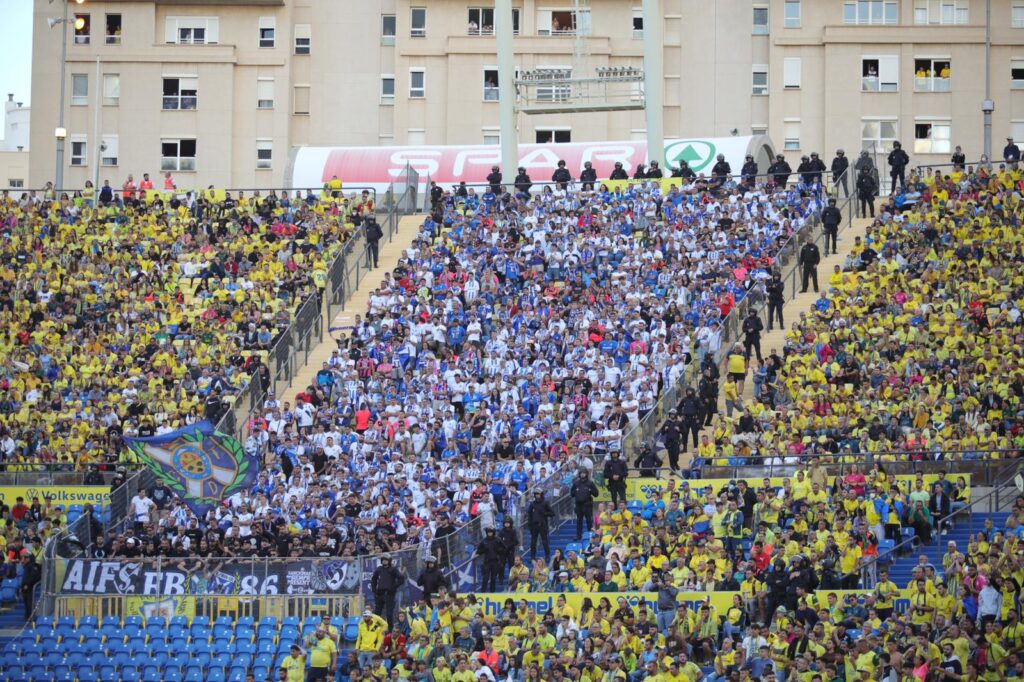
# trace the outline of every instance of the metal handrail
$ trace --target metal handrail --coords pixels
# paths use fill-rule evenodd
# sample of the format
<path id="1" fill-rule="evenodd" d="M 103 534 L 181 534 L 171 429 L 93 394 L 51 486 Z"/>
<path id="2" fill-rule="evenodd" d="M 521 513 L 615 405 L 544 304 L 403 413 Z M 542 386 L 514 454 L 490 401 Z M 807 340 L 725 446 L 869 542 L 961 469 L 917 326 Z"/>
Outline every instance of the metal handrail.
<path id="1" fill-rule="evenodd" d="M 136 188 L 133 192 L 137 195 L 150 191 L 159 192 L 170 192 L 182 197 L 191 194 L 204 197 L 207 192 L 213 191 L 261 193 L 261 196 L 268 196 L 272 193 L 285 192 L 294 192 L 300 194 L 300 198 L 304 198 L 308 190 L 318 194 L 330 193 L 336 191 L 343 195 L 339 198 L 347 198 L 348 193 L 360 193 L 365 190 L 370 192 L 376 202 L 377 189 L 373 186 L 367 185 L 344 186 L 338 190 L 332 190 L 323 186 L 317 187 L 304 186 L 296 187 L 201 187 L 166 189 L 155 186 L 151 189 L 143 190 Z M 54 199 L 61 199 L 60 194 L 67 194 L 69 200 L 74 198 L 72 194 L 86 190 L 82 187 L 52 188 L 43 187 L 39 188 L 8 188 L 0 189 L 0 195 L 17 196 L 34 193 L 41 194 L 48 192 L 54 193 Z M 111 185 L 115 198 L 121 198 L 125 190 L 121 187 Z M 97 186 L 92 188 L 95 192 L 97 198 L 103 186 Z"/>
<path id="2" fill-rule="evenodd" d="M 991 508 L 997 509 L 1001 507 L 1000 496 L 1005 500 L 1005 491 L 1011 487 L 1013 491 L 1012 498 L 1016 499 L 1021 494 L 1012 480 L 1004 481 L 983 496 L 973 500 L 965 507 L 938 519 L 933 519 L 933 528 L 939 529 L 942 523 L 958 516 L 965 514 L 972 519 L 977 507 L 983 502 L 990 502 L 994 497 L 995 505 L 989 504 Z M 891 558 L 898 555 L 900 551 L 908 546 L 912 548 L 919 544 L 916 536 L 911 536 L 883 553 L 881 552 L 870 560 L 860 566 L 861 578 L 864 587 L 869 587 L 868 583 L 869 579 L 876 574 L 877 564 L 884 559 L 887 563 L 891 563 Z M 941 564 L 941 557 L 943 546 L 940 541 L 936 546 L 937 563 Z"/>

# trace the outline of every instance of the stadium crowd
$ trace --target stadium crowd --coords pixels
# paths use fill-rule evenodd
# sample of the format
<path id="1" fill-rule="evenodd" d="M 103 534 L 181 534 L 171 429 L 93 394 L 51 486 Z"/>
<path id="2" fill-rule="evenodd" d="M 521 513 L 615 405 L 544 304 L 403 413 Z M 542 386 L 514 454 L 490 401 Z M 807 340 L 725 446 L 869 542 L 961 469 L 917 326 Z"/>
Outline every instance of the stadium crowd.
<path id="1" fill-rule="evenodd" d="M 884 455 L 866 472 L 850 466 L 842 477 L 828 476 L 827 465 L 849 454 L 903 449 L 931 459 L 956 448 L 983 456 L 989 447 L 1005 447 L 1011 457 L 1020 449 L 1020 322 L 1022 185 L 1019 170 L 1003 168 L 992 174 L 954 172 L 926 184 L 915 206 L 886 205 L 815 306 L 797 321 L 770 380 L 754 381 L 767 394 L 742 407 L 739 419 L 721 418 L 714 439 L 703 442 L 705 460 L 778 451 L 804 465 L 781 485 L 739 483 L 700 491 L 674 479 L 646 501 L 598 503 L 579 551 L 495 553 L 503 539 L 485 539 L 480 561 L 497 563 L 512 593 L 496 613 L 475 596 L 432 591 L 390 625 L 369 614 L 360 626 L 357 648 L 340 667 L 350 679 L 407 679 L 618 680 L 754 680 L 930 682 L 1015 679 L 1024 676 L 1024 627 L 1020 622 L 1019 594 L 1024 581 L 1024 496 L 1018 498 L 1004 527 L 984 526 L 963 548 L 950 541 L 938 565 L 922 553 L 907 585 L 895 585 L 877 556 L 880 537 L 899 537 L 905 527 L 926 544 L 950 526 L 971 497 L 964 480 L 941 475 L 929 485 L 920 475 L 905 489 L 886 471 Z M 570 487 L 579 512 L 588 510 L 599 490 L 582 475 Z M 731 604 L 717 606 L 709 596 L 683 602 L 680 593 L 710 594 L 734 592 Z M 551 609 L 536 609 L 529 593 L 554 594 Z M 655 592 L 649 603 L 622 592 Z M 618 458 L 608 454 L 604 472 L 615 472 Z"/>
<path id="2" fill-rule="evenodd" d="M 813 307 L 792 323 L 782 354 L 772 353 L 753 369 L 753 400 L 738 398 L 714 425 L 713 436 L 700 448 L 701 461 L 721 465 L 749 462 L 794 463 L 813 454 L 829 461 L 872 452 L 883 462 L 902 457 L 892 451 L 910 451 L 913 459 L 1016 457 L 1024 443 L 1021 397 L 1024 393 L 1020 305 L 1022 242 L 1018 229 L 1021 219 L 1020 170 L 970 172 L 957 168 L 943 175 L 939 171 L 922 179 L 911 173 L 907 193 L 917 193 L 912 202 L 903 202 L 904 192 L 888 199 L 864 237 L 855 237 L 844 267 L 837 266 Z M 731 377 L 722 385 L 726 395 L 736 395 Z M 730 361 L 744 352 L 738 347 L 730 354 Z"/>
<path id="3" fill-rule="evenodd" d="M 483 527 L 498 524 L 535 482 L 571 478 L 568 459 L 592 467 L 607 454 L 621 449 L 622 436 L 652 408 L 663 386 L 676 381 L 687 366 L 716 350 L 721 321 L 765 274 L 781 244 L 811 221 L 818 203 L 809 192 L 700 176 L 662 193 L 657 182 L 613 190 L 550 187 L 511 195 L 460 187 L 442 197 L 393 272 L 385 272 L 363 316 L 337 336 L 338 349 L 293 404 L 270 394 L 244 447 L 263 456 L 267 465 L 256 485 L 197 522 L 212 553 L 275 556 L 312 553 L 318 537 L 325 537 L 331 555 L 354 556 L 413 547 L 447 558 L 439 538 L 478 516 Z M 200 549 L 176 530 L 190 525 L 190 512 L 169 495 L 159 503 L 133 499 L 138 511 L 131 550 L 123 541 L 103 552 L 191 553 Z"/>

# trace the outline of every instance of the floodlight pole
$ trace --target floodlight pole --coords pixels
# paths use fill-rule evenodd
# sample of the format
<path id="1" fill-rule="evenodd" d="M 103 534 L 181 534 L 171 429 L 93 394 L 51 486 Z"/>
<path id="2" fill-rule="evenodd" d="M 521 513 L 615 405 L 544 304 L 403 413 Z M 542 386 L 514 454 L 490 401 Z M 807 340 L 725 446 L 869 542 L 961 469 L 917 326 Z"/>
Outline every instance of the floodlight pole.
<path id="1" fill-rule="evenodd" d="M 498 71 L 499 114 L 501 156 L 501 168 L 505 185 L 511 184 L 517 173 L 518 161 L 518 142 L 515 124 L 515 76 L 513 58 L 513 17 L 511 0 L 495 0 L 495 23 Z"/>
<path id="2" fill-rule="evenodd" d="M 664 109 L 663 105 L 664 59 L 663 21 L 659 0 L 643 0 L 642 10 L 643 16 L 644 89 L 645 109 L 647 133 L 647 162 L 656 160 L 664 167 Z"/>

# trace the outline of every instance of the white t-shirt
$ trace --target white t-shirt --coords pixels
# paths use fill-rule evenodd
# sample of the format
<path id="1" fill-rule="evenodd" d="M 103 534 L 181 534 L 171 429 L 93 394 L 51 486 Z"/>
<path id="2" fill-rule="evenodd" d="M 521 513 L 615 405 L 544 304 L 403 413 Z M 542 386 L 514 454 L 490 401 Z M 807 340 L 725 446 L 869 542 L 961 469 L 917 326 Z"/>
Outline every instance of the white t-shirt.
<path id="1" fill-rule="evenodd" d="M 155 507 L 155 503 L 150 497 L 143 497 L 136 495 L 131 501 L 134 517 L 137 522 L 149 522 L 151 510 Z"/>

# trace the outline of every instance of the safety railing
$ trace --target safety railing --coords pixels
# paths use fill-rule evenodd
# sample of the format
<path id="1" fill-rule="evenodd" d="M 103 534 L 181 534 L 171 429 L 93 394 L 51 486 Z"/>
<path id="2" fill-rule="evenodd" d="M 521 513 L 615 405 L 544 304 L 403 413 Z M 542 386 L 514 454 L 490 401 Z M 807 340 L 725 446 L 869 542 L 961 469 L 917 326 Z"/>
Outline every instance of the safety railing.
<path id="1" fill-rule="evenodd" d="M 280 621 L 293 616 L 303 622 L 312 617 L 350 618 L 360 615 L 363 609 L 363 598 L 359 595 L 316 596 L 286 595 L 234 596 L 188 594 L 190 595 L 172 595 L 160 600 L 119 595 L 73 596 L 60 595 L 55 598 L 52 614 L 56 618 L 67 616 L 79 620 L 82 616 L 123 618 L 127 616 L 160 616 L 166 619 L 173 615 L 183 615 L 190 619 L 195 616 L 206 616 L 212 621 L 221 615 L 232 618 L 249 617 L 257 621 L 264 617 L 275 617 Z"/>
<path id="2" fill-rule="evenodd" d="M 897 557 L 905 555 L 919 548 L 927 556 L 934 556 L 934 566 L 942 566 L 942 558 L 946 548 L 946 543 L 933 541 L 937 538 L 941 538 L 940 530 L 947 524 L 967 523 L 971 533 L 982 530 L 983 521 L 979 519 L 980 515 L 1003 511 L 1009 503 L 1015 502 L 1022 494 L 1013 478 L 1015 474 L 1000 481 L 992 490 L 961 508 L 953 510 L 946 516 L 932 520 L 933 543 L 922 549 L 920 539 L 913 535 L 903 538 L 892 547 L 880 552 L 859 567 L 861 586 L 869 589 L 874 587 L 881 569 L 895 561 Z"/>
<path id="3" fill-rule="evenodd" d="M 133 194 L 137 197 L 167 198 L 171 197 L 204 199 L 219 202 L 228 192 L 236 202 L 240 195 L 244 198 L 265 198 L 271 196 L 282 198 L 287 194 L 289 200 L 305 201 L 310 194 L 318 200 L 351 199 L 353 195 L 360 197 L 363 191 L 367 191 L 376 204 L 377 194 L 376 187 L 367 185 L 344 186 L 339 189 L 333 189 L 326 186 L 319 187 L 228 187 L 224 188 L 206 187 L 164 189 L 159 187 L 145 190 L 134 189 Z M 77 198 L 88 199 L 82 194 L 87 188 L 83 187 L 54 188 L 45 186 L 40 188 L 12 188 L 0 190 L 0 196 L 7 196 L 17 198 L 36 195 L 40 198 L 59 200 L 63 198 L 73 201 Z M 125 191 L 122 187 L 111 187 L 116 204 L 123 203 Z M 94 187 L 94 200 L 98 200 L 103 187 Z"/>
<path id="4" fill-rule="evenodd" d="M 30 487 L 53 486 L 87 486 L 86 480 L 87 472 L 75 470 L 75 465 L 71 463 L 66 464 L 4 463 L 0 466 L 0 486 Z M 113 465 L 108 465 L 100 472 L 103 482 L 99 485 L 107 485 L 114 476 Z"/>
<path id="5" fill-rule="evenodd" d="M 806 470 L 811 461 L 818 460 L 832 475 L 845 476 L 856 468 L 864 474 L 878 462 L 889 475 L 945 472 L 950 475 L 970 475 L 972 485 L 991 485 L 1022 465 L 1022 460 L 1017 459 L 1022 452 L 1018 449 L 996 450 L 943 450 L 939 451 L 905 450 L 894 450 L 852 453 L 792 455 L 782 453 L 759 456 L 748 456 L 739 461 L 724 466 L 711 462 L 705 462 L 701 470 L 702 477 L 756 480 L 766 477 L 792 477 L 799 470 Z"/>

